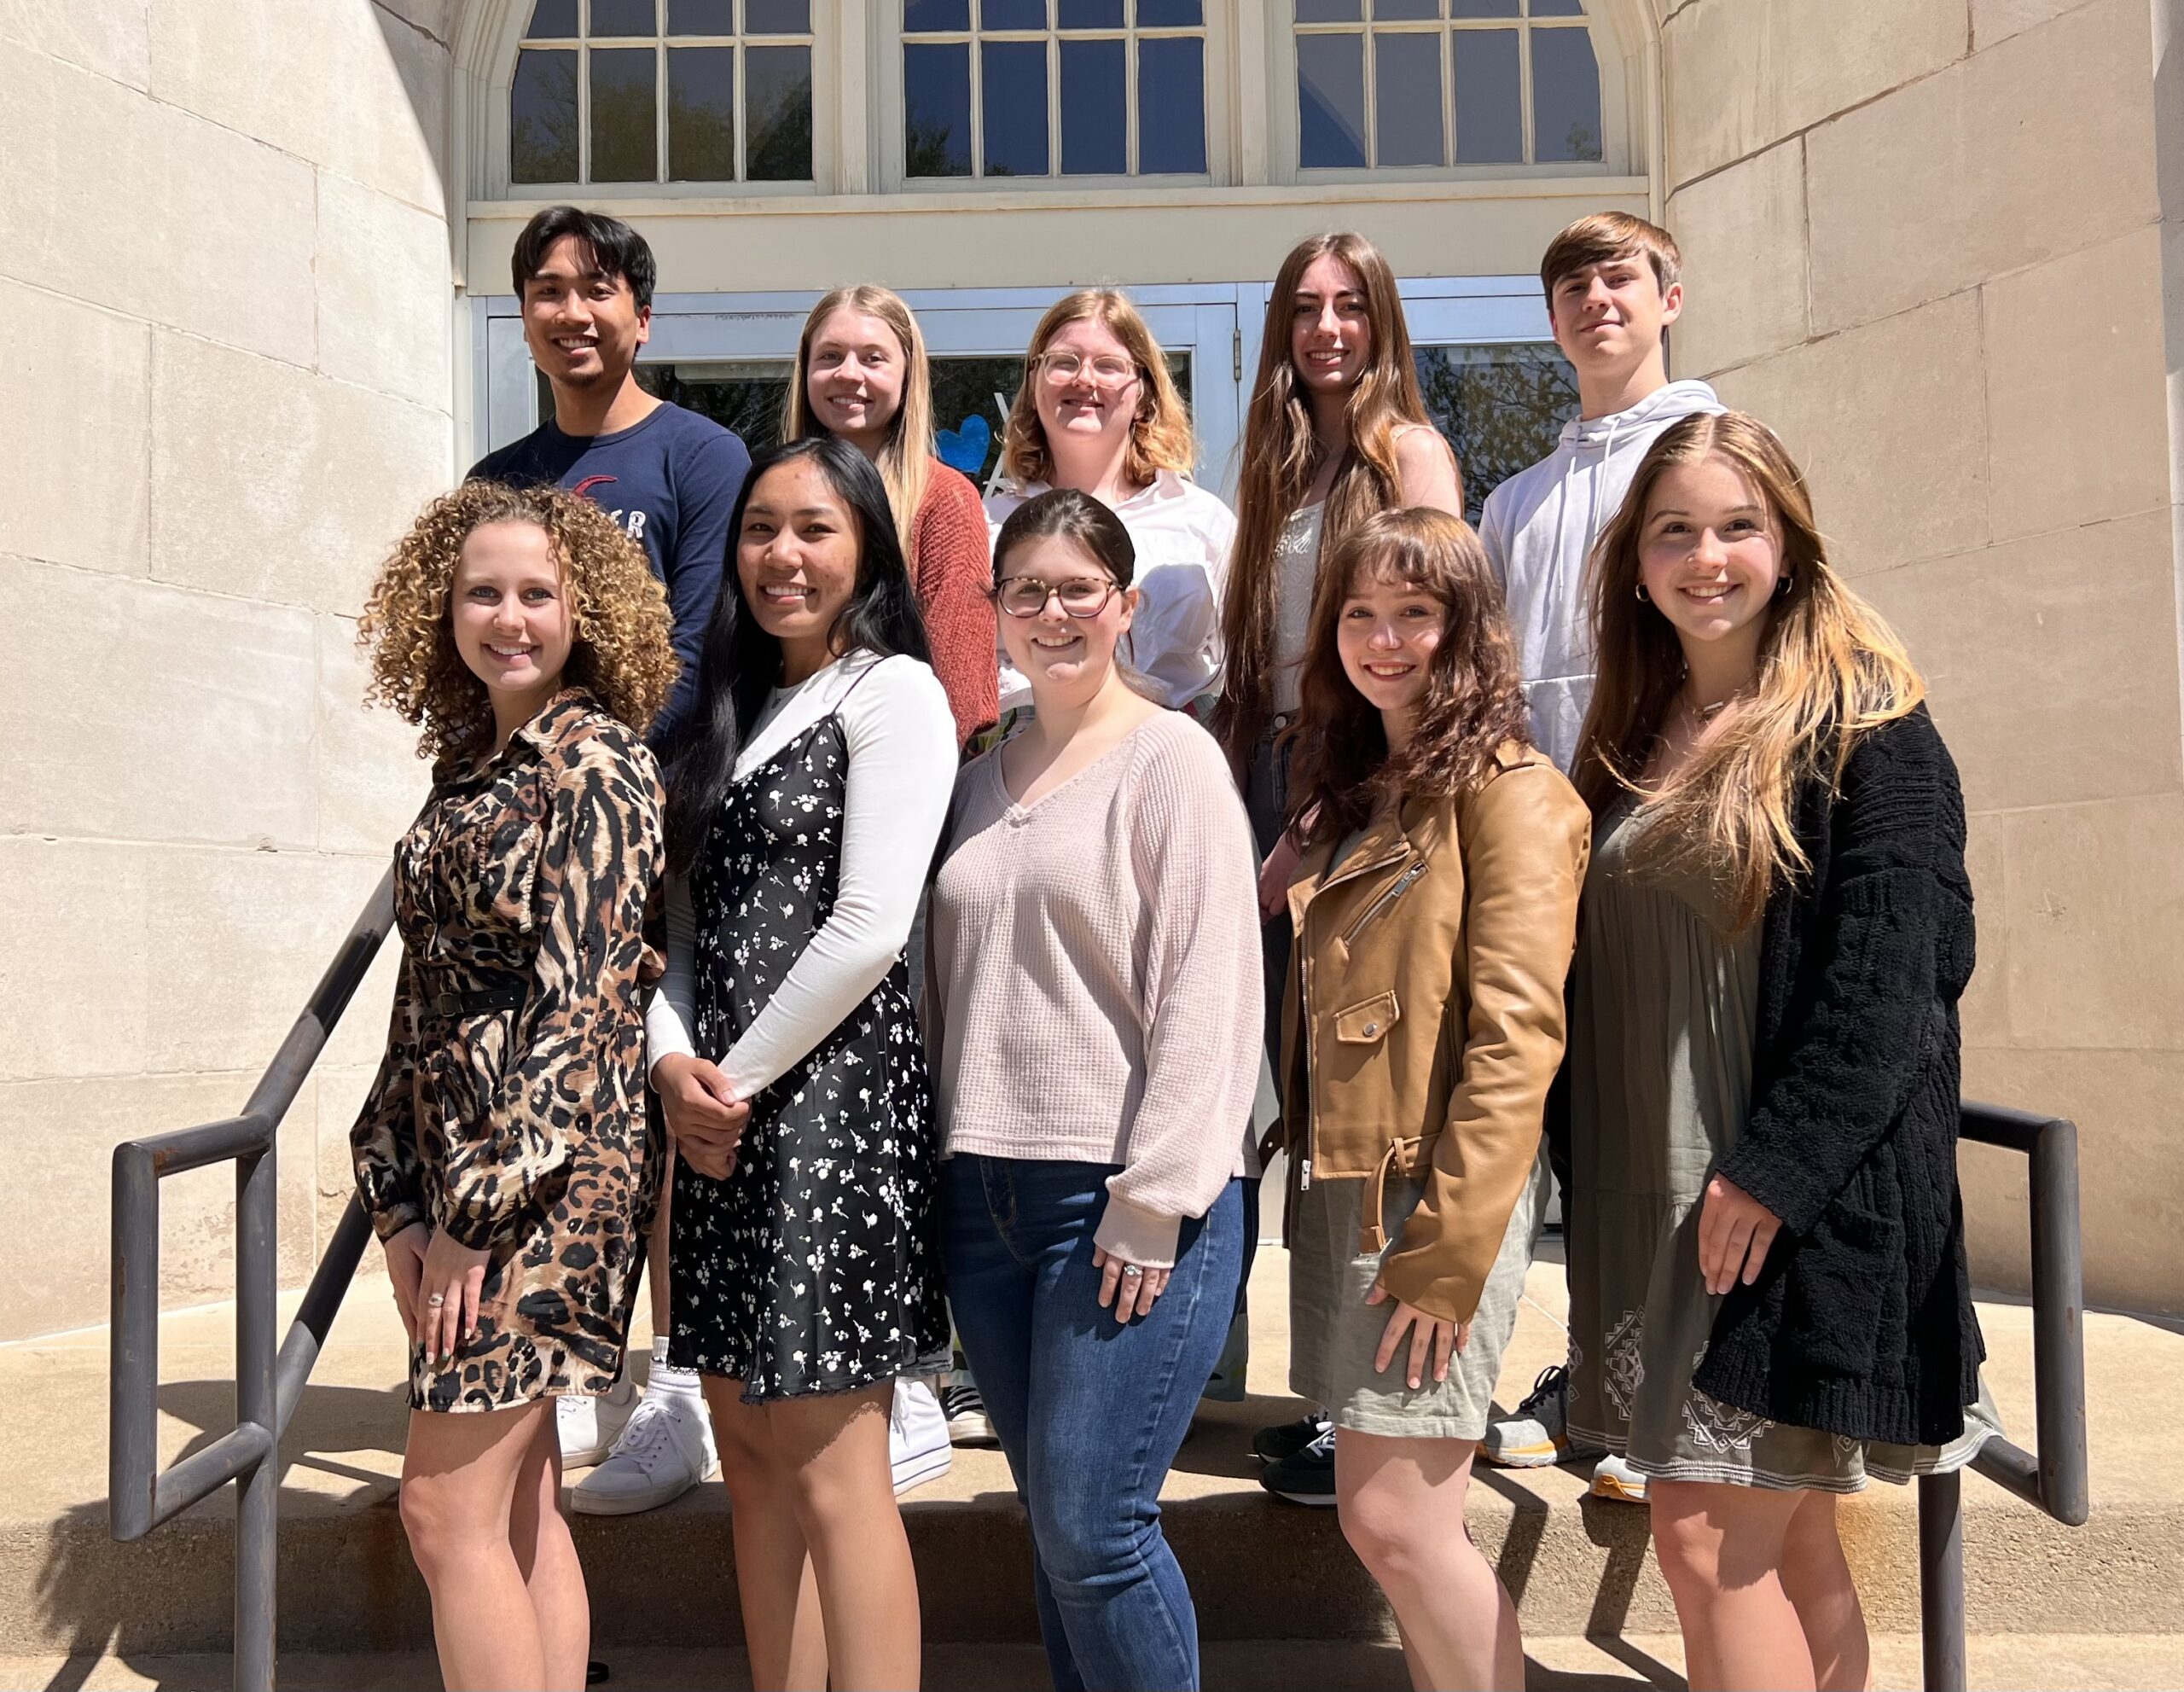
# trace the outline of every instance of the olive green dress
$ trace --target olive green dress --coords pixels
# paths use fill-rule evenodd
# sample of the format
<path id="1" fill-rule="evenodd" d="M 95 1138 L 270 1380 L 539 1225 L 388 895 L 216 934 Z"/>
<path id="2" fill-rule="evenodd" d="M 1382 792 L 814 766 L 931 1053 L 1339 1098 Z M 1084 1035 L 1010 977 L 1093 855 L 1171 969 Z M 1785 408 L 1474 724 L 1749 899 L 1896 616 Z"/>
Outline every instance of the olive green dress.
<path id="1" fill-rule="evenodd" d="M 1734 1146 L 1750 1106 L 1759 980 L 1760 924 L 1734 931 L 1728 891 L 1704 876 L 1633 861 L 1649 814 L 1626 799 L 1600 818 L 1584 892 L 1572 983 L 1571 1041 L 1573 1174 L 1569 1223 L 1571 1359 L 1569 1424 L 1574 1439 L 1606 1445 L 1646 1474 L 1663 1479 L 1853 1492 L 1874 1476 L 1896 1482 L 1962 1467 L 1999 1427 L 1984 1387 L 1959 1439 L 1943 1449 L 1865 1441 L 1775 1422 L 1714 1400 L 1692 1385 L 1721 1300 L 1707 1292 L 1698 1266 L 1699 1203 L 1716 1159 Z"/>

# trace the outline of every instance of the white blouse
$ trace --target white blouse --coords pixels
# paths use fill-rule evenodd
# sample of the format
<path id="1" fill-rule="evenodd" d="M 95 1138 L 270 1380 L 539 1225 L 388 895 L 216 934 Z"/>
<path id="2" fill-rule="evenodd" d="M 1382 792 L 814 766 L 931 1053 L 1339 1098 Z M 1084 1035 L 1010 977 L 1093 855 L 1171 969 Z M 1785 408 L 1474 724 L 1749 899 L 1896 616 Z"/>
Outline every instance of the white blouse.
<path id="1" fill-rule="evenodd" d="M 1128 664 L 1156 683 L 1162 702 L 1178 710 L 1218 683 L 1223 665 L 1220 623 L 1237 522 L 1228 507 L 1216 495 L 1172 471 L 1163 469 L 1150 486 L 1112 508 L 1129 532 L 1136 550 L 1134 584 L 1141 591 L 1140 606 L 1123 654 Z M 989 497 L 985 505 L 993 540 L 1009 515 L 1027 499 L 1048 491 L 1048 484 L 1033 483 L 1021 490 L 1005 489 Z M 1004 648 L 999 653 L 1000 706 L 1003 711 L 1031 703 L 1030 683 L 1008 662 Z"/>
<path id="2" fill-rule="evenodd" d="M 954 720 L 944 689 L 930 667 L 913 658 L 855 652 L 793 688 L 775 689 L 750 741 L 738 753 L 734 776 L 742 782 L 811 725 L 839 709 L 849 752 L 839 879 L 834 905 L 764 1009 L 726 1054 L 708 1053 L 729 1078 L 737 1100 L 748 1098 L 778 1079 L 825 1038 L 882 980 L 909 938 L 950 802 L 958 763 Z M 695 916 L 686 879 L 670 875 L 665 887 L 667 950 L 665 974 L 647 1009 L 649 1065 L 671 1054 L 698 1055 L 692 1035 L 696 1024 Z"/>

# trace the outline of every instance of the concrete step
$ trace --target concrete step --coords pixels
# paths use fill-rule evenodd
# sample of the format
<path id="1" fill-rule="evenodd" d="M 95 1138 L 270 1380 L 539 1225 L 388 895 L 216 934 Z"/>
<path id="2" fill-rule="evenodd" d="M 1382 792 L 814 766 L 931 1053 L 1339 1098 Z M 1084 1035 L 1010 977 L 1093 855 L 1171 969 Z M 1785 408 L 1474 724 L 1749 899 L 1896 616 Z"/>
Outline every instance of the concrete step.
<path id="1" fill-rule="evenodd" d="M 2177 1686 L 2184 1640 L 2174 1635 L 1995 1635 L 1970 1642 L 1967 1677 L 1972 1690 L 2036 1687 L 2066 1692 L 2146 1692 Z M 1380 1642 L 1209 1641 L 1202 1654 L 1206 1692 L 1409 1692 L 1410 1683 L 1397 1648 Z M 1605 1639 L 1555 1636 L 1527 1637 L 1527 1685 L 1536 1692 L 1621 1692 L 1683 1688 L 1682 1642 L 1672 1633 Z M 0 1685 L 63 1687 L 92 1692 L 157 1688 L 165 1692 L 224 1692 L 232 1685 L 231 1662 L 225 1655 L 0 1656 Z M 281 1683 L 289 1692 L 407 1692 L 438 1684 L 437 1666 L 429 1651 L 282 1654 Z M 632 1648 L 610 1653 L 607 1692 L 745 1692 L 751 1683 L 741 1650 Z M 940 1645 L 925 1653 L 924 1685 L 936 1692 L 1012 1692 L 1047 1683 L 1043 1655 L 1035 1645 Z M 1920 1644 L 1915 1635 L 1883 1634 L 1873 1638 L 1874 1692 L 1920 1685 Z"/>
<path id="2" fill-rule="evenodd" d="M 224 1650 L 231 1608 L 231 1494 L 223 1493 L 133 1546 L 112 1543 L 104 1515 L 107 1336 L 91 1331 L 0 1350 L 0 1400 L 17 1405 L 18 1453 L 0 1509 L 0 1653 L 143 1656 Z M 2086 1529 L 2065 1530 L 1976 1476 L 1966 1485 L 1969 1614 L 1973 1634 L 2184 1635 L 2184 1479 L 2166 1406 L 2184 1400 L 2184 1336 L 2127 1317 L 2091 1316 L 2087 1327 L 2094 1516 Z M 404 1424 L 399 1329 L 383 1282 L 365 1277 L 353 1288 L 284 1446 L 281 1612 L 284 1652 L 400 1652 L 429 1637 L 428 1615 L 393 1504 Z M 1286 1394 L 1285 1259 L 1269 1250 L 1254 1277 L 1252 1398 L 1207 1410 L 1184 1448 L 1165 1495 L 1169 1532 L 1192 1582 L 1205 1640 L 1385 1641 L 1385 1608 L 1342 1539 L 1333 1514 L 1273 1501 L 1257 1484 L 1250 1431 L 1301 1411 Z M 1528 1633 L 1546 1637 L 1672 1634 L 1675 1614 L 1647 1550 L 1645 1512 L 1589 1497 L 1579 1471 L 1481 1471 L 1467 1509 L 1468 1526 L 1512 1591 Z M 601 1650 L 649 1647 L 719 1650 L 740 1638 L 724 1490 L 714 1483 L 648 1516 L 575 1519 Z M 998 1453 L 962 1451 L 950 1473 L 904 1501 L 929 1639 L 944 1643 L 1034 1641 L 1025 1520 Z M 162 1325 L 162 1452 L 168 1461 L 215 1438 L 232 1420 L 232 1311 L 214 1307 L 171 1315 Z M 1875 1631 L 1911 1635 L 1917 1628 L 1915 1502 L 1912 1490 L 1880 1486 L 1844 1505 L 1845 1539 Z M 1536 1264 L 1499 1394 L 1512 1404 L 1563 1350 L 1561 1270 Z M 2028 1439 L 2032 1422 L 2029 1311 L 2007 1304 L 1983 1305 L 1993 1390 L 2012 1432 Z"/>

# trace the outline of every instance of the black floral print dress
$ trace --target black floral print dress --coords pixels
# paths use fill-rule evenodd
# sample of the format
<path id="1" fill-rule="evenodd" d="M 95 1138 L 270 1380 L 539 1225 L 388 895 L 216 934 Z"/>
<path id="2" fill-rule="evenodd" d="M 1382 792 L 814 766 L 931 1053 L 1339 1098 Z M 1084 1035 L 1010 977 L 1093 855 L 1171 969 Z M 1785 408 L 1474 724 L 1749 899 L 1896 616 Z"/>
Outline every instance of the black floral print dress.
<path id="1" fill-rule="evenodd" d="M 411 1407 L 428 1410 L 495 1411 L 549 1395 L 605 1393 L 620 1372 L 645 1237 L 656 1208 L 664 1137 L 647 1111 L 641 986 L 659 975 L 660 957 L 643 932 L 663 863 L 661 784 L 653 757 L 636 734 L 581 689 L 561 693 L 491 758 L 444 759 L 423 810 L 395 848 L 396 916 L 404 950 L 385 1058 L 351 1135 L 358 1193 L 382 1241 L 420 1221 L 490 1255 L 477 1333 L 444 1363 L 411 1349 Z"/>
<path id="2" fill-rule="evenodd" d="M 938 1146 L 930 1088 L 904 962 L 899 956 L 880 984 L 800 1061 L 755 1096 L 731 1174 L 717 1181 L 681 1168 L 672 1212 L 671 1362 L 741 1381 L 745 1403 L 853 1390 L 892 1378 L 946 1341 L 936 1230 Z M 697 1050 L 725 1053 L 758 1016 L 834 907 L 850 753 L 838 713 L 816 722 L 733 787 L 690 873 L 696 927 Z"/>

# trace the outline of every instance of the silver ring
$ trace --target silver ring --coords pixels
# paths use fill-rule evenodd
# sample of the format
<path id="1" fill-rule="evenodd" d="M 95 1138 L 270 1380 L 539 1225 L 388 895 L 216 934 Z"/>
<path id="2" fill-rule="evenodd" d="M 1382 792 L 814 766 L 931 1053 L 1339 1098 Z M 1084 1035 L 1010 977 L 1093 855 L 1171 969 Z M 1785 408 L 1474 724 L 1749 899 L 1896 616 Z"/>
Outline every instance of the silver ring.
<path id="1" fill-rule="evenodd" d="M 1124 1276 L 1142 1276 L 1143 1270 L 1139 1266 L 1132 1265 L 1127 1265 L 1121 1270 L 1121 1274 Z"/>
<path id="2" fill-rule="evenodd" d="M 444 1295 L 435 1294 L 428 1296 L 427 1302 L 428 1305 L 434 1308 L 443 1307 L 445 1302 Z"/>

